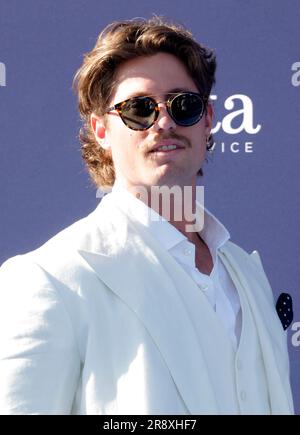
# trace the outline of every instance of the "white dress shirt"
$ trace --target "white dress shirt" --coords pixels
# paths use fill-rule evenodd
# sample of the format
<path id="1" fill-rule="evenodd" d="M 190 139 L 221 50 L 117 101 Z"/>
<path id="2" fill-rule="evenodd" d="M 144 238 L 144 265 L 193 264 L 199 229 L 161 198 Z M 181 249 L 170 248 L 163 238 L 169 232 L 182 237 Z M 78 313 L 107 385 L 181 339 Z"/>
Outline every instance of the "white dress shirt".
<path id="1" fill-rule="evenodd" d="M 218 250 L 230 237 L 229 233 L 216 217 L 204 207 L 204 225 L 199 234 L 209 248 L 213 262 L 213 268 L 210 275 L 204 274 L 197 269 L 195 262 L 195 245 L 188 240 L 184 235 L 165 219 L 123 187 L 120 183 L 116 181 L 110 194 L 114 199 L 117 206 L 147 228 L 152 236 L 165 248 L 193 279 L 204 294 L 227 330 L 235 350 L 236 351 L 241 331 L 241 308 L 238 294 L 234 285 L 229 275 L 222 262 L 217 254 Z M 203 208 L 197 200 L 196 205 L 198 214 Z"/>

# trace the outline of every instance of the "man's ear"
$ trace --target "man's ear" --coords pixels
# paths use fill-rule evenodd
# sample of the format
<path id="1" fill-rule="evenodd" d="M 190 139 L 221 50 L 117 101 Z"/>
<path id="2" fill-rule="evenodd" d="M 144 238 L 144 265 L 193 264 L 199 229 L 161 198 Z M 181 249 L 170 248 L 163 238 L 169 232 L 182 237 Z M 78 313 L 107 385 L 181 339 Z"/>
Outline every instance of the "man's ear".
<path id="1" fill-rule="evenodd" d="M 106 129 L 103 116 L 99 116 L 93 113 L 92 113 L 90 117 L 90 124 L 96 140 L 101 147 L 105 149 L 109 149 L 111 147 L 110 146 L 105 140 L 106 133 Z"/>
<path id="2" fill-rule="evenodd" d="M 208 103 L 206 108 L 205 117 L 205 127 L 207 131 L 207 135 L 209 135 L 211 131 L 212 127 L 213 120 L 214 116 L 214 111 L 211 103 Z"/>

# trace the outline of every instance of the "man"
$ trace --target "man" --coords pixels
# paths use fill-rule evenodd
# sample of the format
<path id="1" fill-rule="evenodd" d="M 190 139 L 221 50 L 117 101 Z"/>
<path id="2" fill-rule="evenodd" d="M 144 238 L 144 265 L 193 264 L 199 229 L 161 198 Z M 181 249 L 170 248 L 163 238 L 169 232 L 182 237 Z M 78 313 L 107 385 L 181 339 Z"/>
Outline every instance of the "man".
<path id="1" fill-rule="evenodd" d="M 257 252 L 250 255 L 229 241 L 229 233 L 213 215 L 203 208 L 197 198 L 197 177 L 212 139 L 210 135 L 213 113 L 209 100 L 216 64 L 213 54 L 195 41 L 189 31 L 155 17 L 150 20 L 133 20 L 113 24 L 101 33 L 94 49 L 87 55 L 75 79 L 84 126 L 81 133 L 83 155 L 96 186 L 105 190 L 112 186 L 112 191 L 105 195 L 95 211 L 57 235 L 37 250 L 8 260 L 0 270 L 0 332 L 0 408 L 2 413 L 75 414 L 293 414 L 285 334 L 275 311 L 272 293 Z M 156 193 L 162 188 L 167 192 L 174 188 L 182 194 L 181 201 L 173 195 L 165 208 L 165 196 L 158 200 Z M 191 207 L 194 218 L 186 217 L 187 204 Z M 177 211 L 184 211 L 179 220 Z"/>

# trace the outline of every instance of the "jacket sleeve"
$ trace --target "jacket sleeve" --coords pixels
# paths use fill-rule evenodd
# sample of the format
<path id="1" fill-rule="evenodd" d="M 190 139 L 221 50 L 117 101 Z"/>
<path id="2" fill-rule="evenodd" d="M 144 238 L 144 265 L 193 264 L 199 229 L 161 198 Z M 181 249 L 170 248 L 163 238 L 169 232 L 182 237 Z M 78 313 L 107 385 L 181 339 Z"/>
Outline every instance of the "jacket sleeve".
<path id="1" fill-rule="evenodd" d="M 71 322 L 66 309 L 57 291 L 49 281 L 41 268 L 33 262 L 27 259 L 26 255 L 14 257 L 6 261 L 0 269 L 0 414 L 70 414 L 75 394 L 80 370 L 80 359 L 74 336 Z"/>

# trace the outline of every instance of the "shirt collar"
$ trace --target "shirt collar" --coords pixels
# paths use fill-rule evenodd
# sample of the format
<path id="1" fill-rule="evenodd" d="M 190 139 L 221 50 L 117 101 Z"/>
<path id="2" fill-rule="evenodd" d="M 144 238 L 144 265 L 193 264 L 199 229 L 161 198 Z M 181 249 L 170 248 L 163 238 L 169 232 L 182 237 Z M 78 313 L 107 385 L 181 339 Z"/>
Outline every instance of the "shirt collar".
<path id="1" fill-rule="evenodd" d="M 114 200 L 117 206 L 133 219 L 147 227 L 152 236 L 159 241 L 162 246 L 167 250 L 171 250 L 175 246 L 183 241 L 188 241 L 187 237 L 178 230 L 164 218 L 157 213 L 143 202 L 137 198 L 118 182 L 116 181 L 112 188 L 110 195 Z M 197 201 L 196 202 L 197 211 L 204 211 L 204 227 L 199 231 L 200 237 L 204 240 L 213 256 L 216 257 L 216 251 L 228 241 L 230 237 L 228 230 L 224 226 L 217 218 Z"/>

